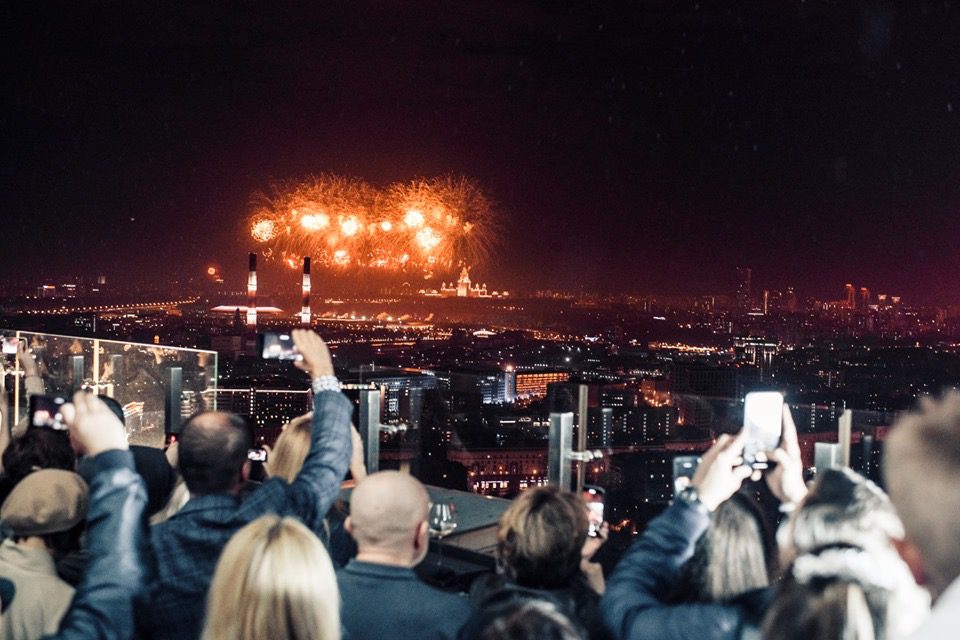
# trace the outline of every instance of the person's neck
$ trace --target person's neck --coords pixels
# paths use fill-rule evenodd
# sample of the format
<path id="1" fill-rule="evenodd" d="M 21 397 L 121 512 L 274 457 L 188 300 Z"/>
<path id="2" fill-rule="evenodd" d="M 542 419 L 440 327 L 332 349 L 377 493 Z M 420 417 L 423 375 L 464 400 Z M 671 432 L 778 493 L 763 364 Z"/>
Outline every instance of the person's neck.
<path id="1" fill-rule="evenodd" d="M 413 568 L 413 563 L 409 555 L 382 549 L 367 549 L 358 550 L 356 560 L 362 562 L 406 568 Z"/>

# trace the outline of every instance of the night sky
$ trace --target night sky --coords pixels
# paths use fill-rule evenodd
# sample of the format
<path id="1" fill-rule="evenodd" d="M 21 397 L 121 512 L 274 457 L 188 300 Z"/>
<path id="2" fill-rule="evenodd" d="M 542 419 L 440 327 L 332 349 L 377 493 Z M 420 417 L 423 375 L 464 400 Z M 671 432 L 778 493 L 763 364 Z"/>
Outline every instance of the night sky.
<path id="1" fill-rule="evenodd" d="M 960 302 L 960 30 L 960 2 L 787 0 L 779 2 L 646 1 L 560 3 L 480 0 L 353 0 L 335 3 L 241 2 L 90 2 L 7 3 L 3 10 L 3 56 L 0 274 L 12 279 L 104 274 L 120 282 L 198 277 L 209 263 L 222 265 L 229 285 L 241 288 L 245 253 L 254 247 L 244 234 L 250 194 L 276 181 L 325 171 L 355 175 L 377 185 L 452 172 L 474 177 L 499 204 L 502 237 L 496 259 L 474 274 L 495 288 L 519 287 L 674 293 L 733 293 L 736 265 L 753 266 L 755 288 L 795 286 L 801 296 L 840 297 L 845 281 L 918 301 Z"/>

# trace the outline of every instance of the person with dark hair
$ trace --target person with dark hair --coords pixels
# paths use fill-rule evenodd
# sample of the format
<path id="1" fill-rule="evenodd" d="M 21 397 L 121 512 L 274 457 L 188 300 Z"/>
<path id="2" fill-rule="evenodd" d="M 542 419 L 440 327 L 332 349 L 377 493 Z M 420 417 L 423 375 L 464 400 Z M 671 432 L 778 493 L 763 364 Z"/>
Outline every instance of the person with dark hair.
<path id="1" fill-rule="evenodd" d="M 54 469 L 73 471 L 76 467 L 76 456 L 70 444 L 69 437 L 65 432 L 46 428 L 31 428 L 19 437 L 13 439 L 2 455 L 4 479 L 0 484 L 0 500 L 4 500 L 16 484 L 31 473 L 41 469 Z"/>
<path id="2" fill-rule="evenodd" d="M 79 527 L 86 516 L 88 500 L 88 486 L 77 473 L 46 468 L 32 473 L 18 483 L 0 508 L 0 524 L 10 532 L 10 536 L 0 544 L 0 576 L 12 580 L 19 595 L 1 622 L 4 640 L 30 640 L 55 632 L 74 595 L 74 589 L 57 575 L 55 559 L 77 548 L 79 540 Z"/>
<path id="3" fill-rule="evenodd" d="M 567 616 L 583 627 L 593 640 L 610 637 L 601 621 L 599 611 L 600 594 L 595 591 L 581 569 L 587 544 L 588 534 L 588 520 L 587 509 L 581 498 L 573 493 L 549 486 L 529 489 L 514 500 L 501 518 L 497 536 L 498 576 L 480 579 L 474 586 L 470 595 L 478 611 L 464 628 L 464 638 L 474 638 L 490 619 L 524 601 L 539 600 L 551 603 Z"/>
<path id="4" fill-rule="evenodd" d="M 327 347 L 315 332 L 295 329 L 293 339 L 304 360 L 294 363 L 313 377 L 314 407 L 310 449 L 302 468 L 292 483 L 280 478 L 272 478 L 243 496 L 238 495 L 249 470 L 247 454 L 252 438 L 245 421 L 228 413 L 203 413 L 188 421 L 180 434 L 178 467 L 190 492 L 190 499 L 178 513 L 153 527 L 150 537 L 151 572 L 139 613 L 138 626 L 142 637 L 162 639 L 195 639 L 200 635 L 204 618 L 205 599 L 220 554 L 232 535 L 249 523 L 266 514 L 297 517 L 310 529 L 316 530 L 336 497 L 351 456 L 350 422 L 353 408 L 349 400 L 341 394 Z"/>
<path id="5" fill-rule="evenodd" d="M 479 634 L 478 640 L 586 640 L 586 637 L 581 630 L 554 605 L 543 600 L 527 600 L 522 601 L 491 620 Z"/>

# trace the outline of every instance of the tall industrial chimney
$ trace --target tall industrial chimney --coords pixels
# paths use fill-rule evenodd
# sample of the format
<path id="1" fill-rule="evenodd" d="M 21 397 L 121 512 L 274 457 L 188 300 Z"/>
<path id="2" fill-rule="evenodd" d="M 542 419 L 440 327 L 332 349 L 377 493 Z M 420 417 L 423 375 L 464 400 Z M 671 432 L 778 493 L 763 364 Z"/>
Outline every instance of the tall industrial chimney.
<path id="1" fill-rule="evenodd" d="M 256 297 L 257 289 L 256 258 L 256 253 L 249 253 L 249 269 L 247 290 L 248 296 L 246 318 L 246 324 L 248 329 L 255 330 L 257 322 Z"/>
<path id="2" fill-rule="evenodd" d="M 303 257 L 302 293 L 301 323 L 306 326 L 310 326 L 311 320 L 310 296 L 311 294 L 311 277 L 310 273 L 311 257 Z"/>

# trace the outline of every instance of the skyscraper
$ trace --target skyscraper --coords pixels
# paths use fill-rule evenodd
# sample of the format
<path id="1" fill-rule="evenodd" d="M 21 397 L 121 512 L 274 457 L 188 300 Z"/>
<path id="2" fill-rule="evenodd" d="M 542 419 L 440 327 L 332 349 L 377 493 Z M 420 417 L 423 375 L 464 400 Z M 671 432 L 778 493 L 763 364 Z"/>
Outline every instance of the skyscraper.
<path id="1" fill-rule="evenodd" d="M 748 267 L 737 267 L 737 280 L 736 299 L 738 311 L 745 312 L 750 311 L 751 307 L 751 291 L 752 269 Z"/>
<path id="2" fill-rule="evenodd" d="M 845 286 L 846 307 L 853 310 L 856 306 L 855 291 L 855 286 L 851 283 L 847 283 Z"/>

